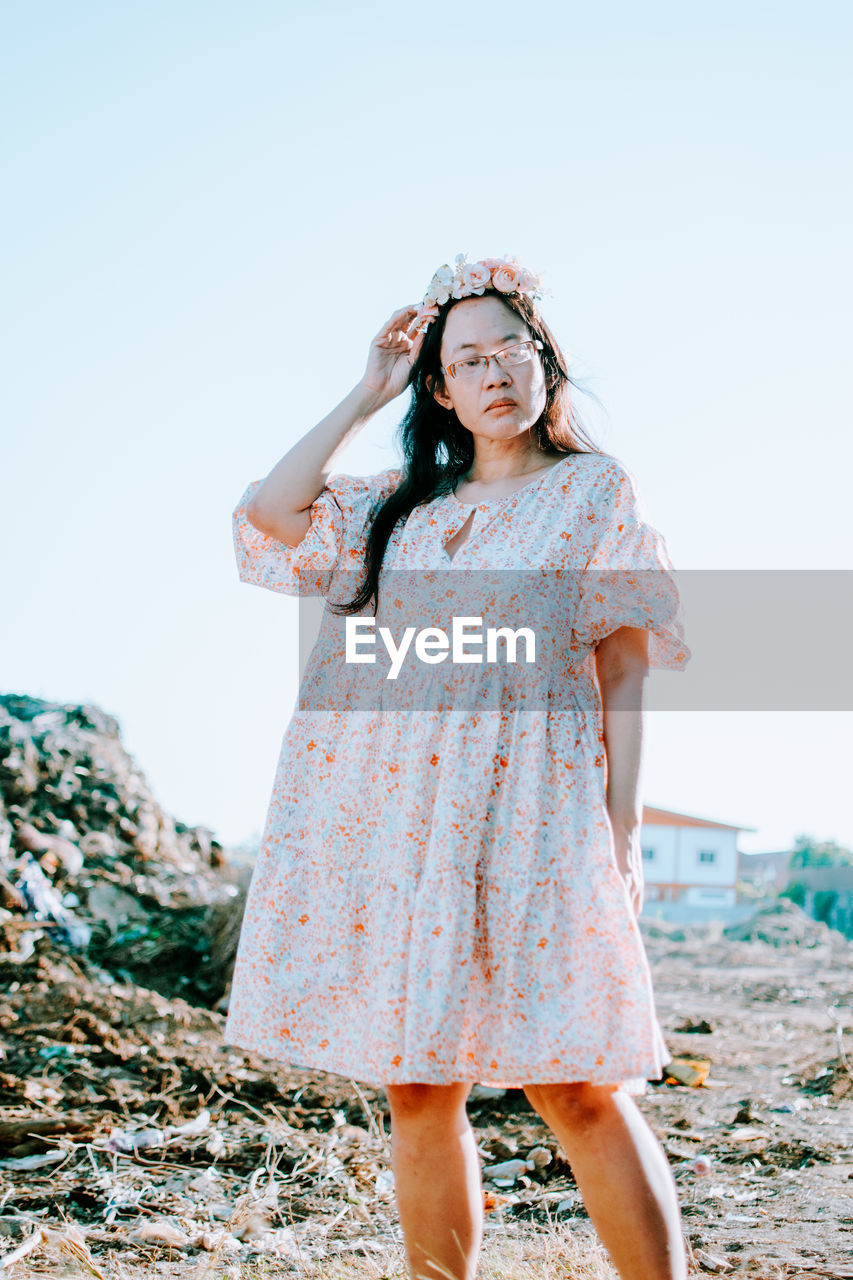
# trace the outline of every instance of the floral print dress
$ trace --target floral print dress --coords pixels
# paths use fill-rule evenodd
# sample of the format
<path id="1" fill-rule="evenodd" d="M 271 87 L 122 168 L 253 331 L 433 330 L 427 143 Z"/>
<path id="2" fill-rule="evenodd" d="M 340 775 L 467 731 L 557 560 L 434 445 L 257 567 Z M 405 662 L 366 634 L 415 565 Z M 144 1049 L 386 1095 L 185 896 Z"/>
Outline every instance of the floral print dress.
<path id="1" fill-rule="evenodd" d="M 469 1081 L 500 1087 L 585 1080 L 642 1095 L 671 1059 L 656 1014 L 649 964 L 624 879 L 618 869 L 605 799 L 606 768 L 601 697 L 595 673 L 595 644 L 622 625 L 648 629 L 650 666 L 680 670 L 689 660 L 672 566 L 663 536 L 646 521 L 632 474 L 609 454 L 571 453 L 509 496 L 470 505 L 449 494 L 416 508 L 391 536 L 382 569 L 377 617 L 384 597 L 403 612 L 406 603 L 385 582 L 413 573 L 435 600 L 443 583 L 489 573 L 546 575 L 548 593 L 564 573 L 577 584 L 571 608 L 558 610 L 563 625 L 545 696 L 517 700 L 495 667 L 471 667 L 475 703 L 429 695 L 413 704 L 350 699 L 368 668 L 343 664 L 341 621 L 327 605 L 351 599 L 361 581 L 367 520 L 375 501 L 393 492 L 403 477 L 398 467 L 370 477 L 331 474 L 311 509 L 311 527 L 295 549 L 257 531 L 246 518 L 246 506 L 262 481 L 251 482 L 232 514 L 237 567 L 241 581 L 290 595 L 326 597 L 322 629 L 304 672 L 296 709 L 285 731 L 258 857 L 249 887 L 224 1033 L 224 1041 L 284 1063 L 336 1073 L 371 1084 Z"/>

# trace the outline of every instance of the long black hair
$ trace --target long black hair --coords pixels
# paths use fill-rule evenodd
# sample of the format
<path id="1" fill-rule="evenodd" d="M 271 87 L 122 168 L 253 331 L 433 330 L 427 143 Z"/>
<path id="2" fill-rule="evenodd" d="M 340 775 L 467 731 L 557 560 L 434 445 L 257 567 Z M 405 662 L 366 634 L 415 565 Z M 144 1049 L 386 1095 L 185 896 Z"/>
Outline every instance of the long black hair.
<path id="1" fill-rule="evenodd" d="M 410 405 L 398 428 L 397 438 L 404 460 L 402 481 L 392 493 L 376 504 L 368 521 L 365 557 L 366 576 L 356 596 L 351 601 L 328 606 L 336 614 L 355 614 L 372 601 L 378 602 L 378 583 L 383 560 L 393 530 L 417 507 L 452 492 L 460 478 L 470 470 L 475 457 L 474 437 L 452 410 L 443 408 L 436 400 L 432 391 L 445 385 L 439 350 L 448 313 L 461 299 L 451 299 L 429 326 L 412 369 Z M 522 294 L 498 295 L 544 345 L 539 355 L 545 373 L 546 403 L 542 414 L 532 428 L 532 437 L 539 449 L 548 454 L 604 453 L 588 435 L 576 413 L 571 391 L 580 389 L 569 374 L 567 363 L 556 339 L 530 299 Z"/>

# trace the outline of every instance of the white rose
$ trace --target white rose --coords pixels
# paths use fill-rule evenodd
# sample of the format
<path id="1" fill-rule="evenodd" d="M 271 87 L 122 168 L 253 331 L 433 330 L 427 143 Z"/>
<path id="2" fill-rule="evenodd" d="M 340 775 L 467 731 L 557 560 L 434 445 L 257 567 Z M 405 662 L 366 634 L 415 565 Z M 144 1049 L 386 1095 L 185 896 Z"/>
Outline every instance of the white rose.
<path id="1" fill-rule="evenodd" d="M 448 264 L 444 264 L 434 273 L 424 300 L 425 305 L 435 303 L 442 305 L 450 299 L 454 278 L 454 274 Z"/>
<path id="2" fill-rule="evenodd" d="M 491 270 L 482 261 L 465 267 L 462 273 L 462 277 L 472 292 L 480 294 L 489 286 L 491 278 Z"/>

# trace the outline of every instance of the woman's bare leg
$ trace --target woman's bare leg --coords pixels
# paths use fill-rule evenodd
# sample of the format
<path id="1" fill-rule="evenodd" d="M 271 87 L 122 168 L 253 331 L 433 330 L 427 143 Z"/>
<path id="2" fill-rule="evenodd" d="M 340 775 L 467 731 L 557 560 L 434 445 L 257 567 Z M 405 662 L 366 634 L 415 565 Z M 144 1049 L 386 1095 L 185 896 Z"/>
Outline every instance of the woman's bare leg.
<path id="1" fill-rule="evenodd" d="M 573 1083 L 526 1086 L 527 1097 L 558 1138 L 570 1164 L 587 1211 L 622 1280 L 686 1280 L 687 1266 L 676 1185 L 663 1149 L 630 1095 L 616 1087 Z"/>
<path id="2" fill-rule="evenodd" d="M 391 1149 L 398 1211 L 412 1280 L 474 1280 L 483 1231 L 483 1198 L 481 1168 L 474 1134 L 464 1106 L 471 1086 L 465 1082 L 448 1085 L 406 1084 L 385 1086 L 391 1109 Z"/>

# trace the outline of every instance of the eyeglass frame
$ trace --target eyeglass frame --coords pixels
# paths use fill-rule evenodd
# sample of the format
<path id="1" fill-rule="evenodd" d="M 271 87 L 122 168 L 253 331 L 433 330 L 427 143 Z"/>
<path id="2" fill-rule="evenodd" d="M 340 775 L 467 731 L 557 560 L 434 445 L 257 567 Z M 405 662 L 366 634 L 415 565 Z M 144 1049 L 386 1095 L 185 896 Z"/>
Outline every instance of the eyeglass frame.
<path id="1" fill-rule="evenodd" d="M 442 366 L 442 370 L 455 380 L 457 375 L 454 371 L 457 365 L 473 359 L 486 361 L 484 372 L 488 371 L 489 362 L 494 358 L 500 368 L 511 368 L 515 365 L 504 366 L 498 358 L 503 353 L 516 347 L 533 345 L 534 351 L 541 351 L 545 348 L 540 339 L 528 339 L 513 343 L 488 356 L 463 357 L 459 360 L 452 362 L 447 366 Z M 528 359 L 516 363 L 521 364 L 527 363 Z M 529 358 L 533 358 L 532 354 Z"/>

